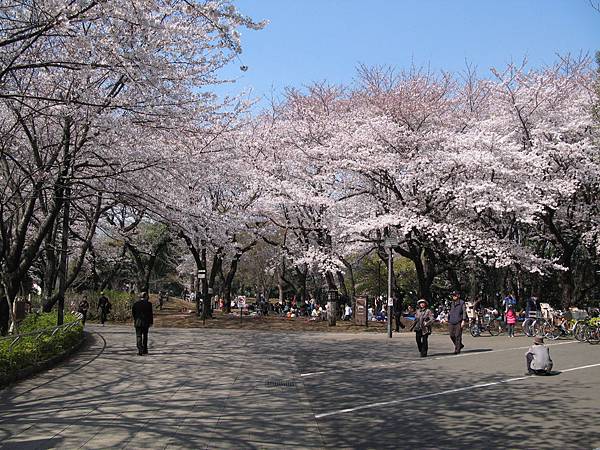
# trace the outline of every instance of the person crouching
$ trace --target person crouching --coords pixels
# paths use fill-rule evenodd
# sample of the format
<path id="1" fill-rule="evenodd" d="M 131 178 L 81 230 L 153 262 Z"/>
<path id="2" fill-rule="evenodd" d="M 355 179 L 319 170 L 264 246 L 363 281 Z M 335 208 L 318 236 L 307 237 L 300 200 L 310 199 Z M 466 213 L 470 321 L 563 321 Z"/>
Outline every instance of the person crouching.
<path id="1" fill-rule="evenodd" d="M 533 345 L 530 346 L 526 354 L 527 374 L 530 375 L 546 375 L 552 370 L 553 362 L 550 356 L 548 347 L 544 346 L 544 341 L 542 337 L 535 337 Z"/>

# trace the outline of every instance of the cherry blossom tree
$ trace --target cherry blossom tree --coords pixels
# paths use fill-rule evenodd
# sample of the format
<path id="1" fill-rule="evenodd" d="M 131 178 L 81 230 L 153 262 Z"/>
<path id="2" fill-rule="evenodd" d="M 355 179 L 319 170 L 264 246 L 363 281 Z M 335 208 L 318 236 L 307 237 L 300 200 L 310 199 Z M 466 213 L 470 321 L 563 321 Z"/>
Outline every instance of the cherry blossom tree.
<path id="1" fill-rule="evenodd" d="M 216 2 L 96 1 L 85 2 L 10 2 L 2 7 L 0 15 L 0 98 L 2 102 L 2 181 L 7 187 L 2 202 L 2 265 L 3 283 L 10 300 L 14 299 L 20 283 L 37 257 L 39 248 L 59 217 L 63 218 L 60 273 L 64 273 L 69 234 L 68 225 L 74 201 L 73 192 L 83 186 L 93 195 L 111 185 L 134 196 L 127 184 L 130 174 L 138 170 L 167 165 L 172 159 L 173 135 L 202 135 L 213 118 L 221 121 L 223 108 L 209 88 L 219 82 L 218 71 L 241 51 L 238 27 L 259 28 L 263 26 L 239 14 L 229 1 Z M 60 282 L 58 297 L 61 311 L 66 283 Z"/>

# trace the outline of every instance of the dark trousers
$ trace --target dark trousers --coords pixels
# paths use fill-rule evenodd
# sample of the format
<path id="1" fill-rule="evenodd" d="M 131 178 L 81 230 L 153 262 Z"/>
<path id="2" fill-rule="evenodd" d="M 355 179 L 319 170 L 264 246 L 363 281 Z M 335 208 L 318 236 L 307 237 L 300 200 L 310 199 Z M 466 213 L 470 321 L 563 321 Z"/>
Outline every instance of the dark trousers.
<path id="1" fill-rule="evenodd" d="M 507 331 L 509 336 L 514 336 L 514 324 L 507 324 Z"/>
<path id="2" fill-rule="evenodd" d="M 86 325 L 85 324 L 87 317 L 87 311 L 79 311 L 82 315 L 83 316 L 82 319 L 82 325 Z"/>
<path id="3" fill-rule="evenodd" d="M 148 339 L 148 333 L 149 327 L 139 327 L 135 326 L 136 333 L 136 337 L 138 352 L 140 354 L 148 352 L 148 345 L 147 347 Z"/>
<path id="4" fill-rule="evenodd" d="M 533 361 L 533 357 L 534 357 L 532 353 L 528 353 L 527 352 L 526 357 L 527 370 L 529 374 L 541 375 L 545 375 L 549 372 L 543 369 L 532 369 L 531 366 L 531 362 Z"/>
<path id="5" fill-rule="evenodd" d="M 103 324 L 106 322 L 108 313 L 108 310 L 104 309 L 101 308 L 100 312 L 100 316 L 101 324 Z"/>
<path id="6" fill-rule="evenodd" d="M 429 334 L 423 334 L 421 330 L 416 330 L 415 339 L 416 337 L 417 346 L 419 351 L 422 356 L 426 356 L 428 351 L 428 340 Z"/>
<path id="7" fill-rule="evenodd" d="M 462 330 L 461 323 L 454 324 L 448 323 L 448 329 L 451 339 L 454 344 L 455 348 L 455 353 L 460 353 L 461 348 L 463 347 L 462 342 Z"/>

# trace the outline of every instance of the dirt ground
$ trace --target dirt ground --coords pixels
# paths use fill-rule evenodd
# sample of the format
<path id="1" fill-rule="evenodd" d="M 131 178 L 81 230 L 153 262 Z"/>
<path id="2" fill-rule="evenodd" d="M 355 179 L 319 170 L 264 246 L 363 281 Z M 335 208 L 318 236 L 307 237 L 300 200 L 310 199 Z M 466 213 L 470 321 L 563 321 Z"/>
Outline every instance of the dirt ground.
<path id="1" fill-rule="evenodd" d="M 154 327 L 196 328 L 239 329 L 273 331 L 307 331 L 330 332 L 355 332 L 359 333 L 368 332 L 382 333 L 386 332 L 386 323 L 369 322 L 368 327 L 354 325 L 352 322 L 338 320 L 335 327 L 329 326 L 327 321 L 312 321 L 305 317 L 289 319 L 275 315 L 263 316 L 251 316 L 246 311 L 241 321 L 239 309 L 234 310 L 231 314 L 225 314 L 220 311 L 214 311 L 214 318 L 203 321 L 195 315 L 195 304 L 174 298 L 165 303 L 162 310 L 158 310 L 158 302 L 155 298 L 151 297 L 155 312 L 154 321 Z M 411 322 L 402 320 L 406 325 Z"/>

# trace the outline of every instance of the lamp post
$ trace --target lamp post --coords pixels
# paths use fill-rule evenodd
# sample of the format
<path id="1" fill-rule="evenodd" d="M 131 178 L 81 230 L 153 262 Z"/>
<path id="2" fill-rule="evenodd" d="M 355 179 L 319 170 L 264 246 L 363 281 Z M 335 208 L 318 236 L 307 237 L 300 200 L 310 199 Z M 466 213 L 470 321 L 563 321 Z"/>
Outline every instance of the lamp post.
<path id="1" fill-rule="evenodd" d="M 378 267 L 377 286 L 377 297 L 380 297 L 381 295 L 381 262 L 379 259 L 377 262 Z"/>
<path id="2" fill-rule="evenodd" d="M 391 320 L 392 312 L 393 301 L 392 292 L 392 285 L 393 263 L 393 247 L 398 245 L 398 239 L 389 237 L 385 239 L 384 247 L 388 249 L 388 289 L 387 312 L 387 323 L 388 337 L 392 339 L 392 318 Z"/>
<path id="3" fill-rule="evenodd" d="M 206 270 L 202 269 L 197 269 L 197 276 L 196 299 L 195 297 L 196 302 L 197 316 L 199 317 L 201 314 L 200 306 L 201 290 L 201 286 L 203 286 L 204 281 L 206 278 Z M 205 306 L 203 303 L 202 314 L 203 320 L 205 316 L 204 314 Z"/>

